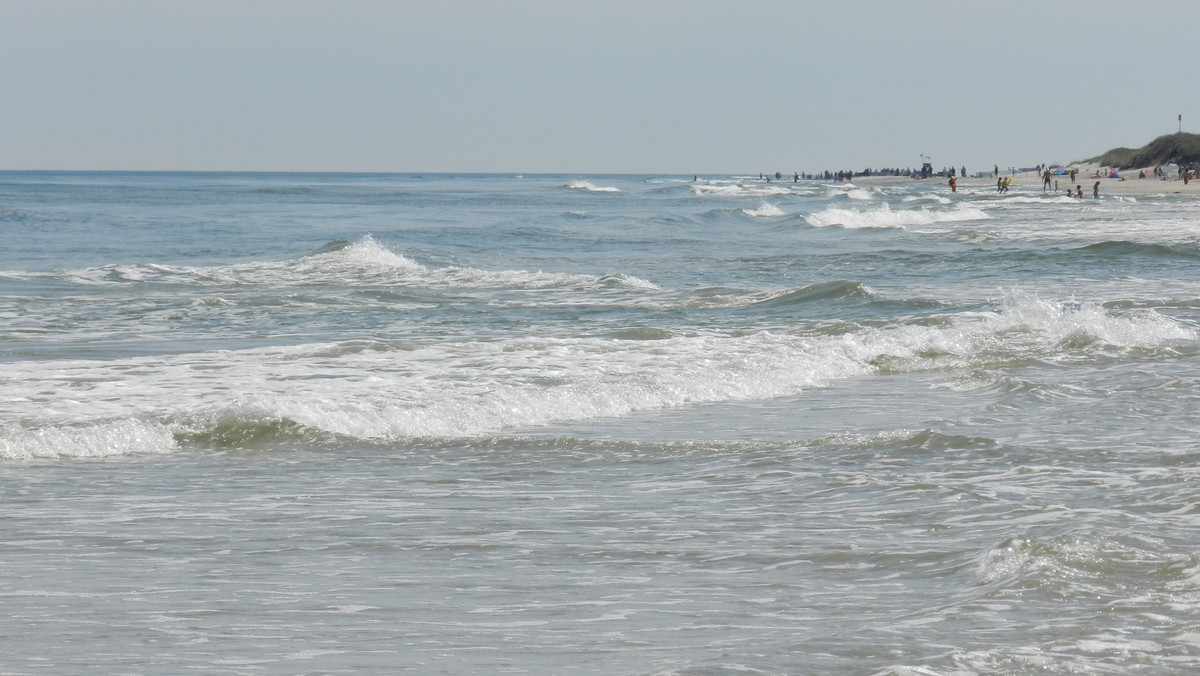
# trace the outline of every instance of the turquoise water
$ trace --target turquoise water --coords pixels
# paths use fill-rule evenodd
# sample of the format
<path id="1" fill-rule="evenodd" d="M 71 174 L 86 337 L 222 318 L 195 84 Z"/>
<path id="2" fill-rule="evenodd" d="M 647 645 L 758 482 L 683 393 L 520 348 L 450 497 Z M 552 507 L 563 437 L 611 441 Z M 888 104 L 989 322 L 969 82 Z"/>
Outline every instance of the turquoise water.
<path id="1" fill-rule="evenodd" d="M 0 173 L 0 566 L 0 652 L 6 673 L 520 673 L 723 674 L 1185 673 L 1200 667 L 1197 443 L 1200 204 L 1169 194 L 1081 201 L 1037 192 L 947 191 L 937 183 L 764 182 L 748 177 L 252 174 Z"/>

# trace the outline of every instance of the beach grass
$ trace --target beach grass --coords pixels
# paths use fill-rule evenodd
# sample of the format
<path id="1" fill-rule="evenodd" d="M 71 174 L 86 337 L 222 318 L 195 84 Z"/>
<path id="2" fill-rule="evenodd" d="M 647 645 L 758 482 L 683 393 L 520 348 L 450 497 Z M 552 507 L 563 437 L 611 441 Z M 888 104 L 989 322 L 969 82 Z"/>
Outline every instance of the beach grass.
<path id="1" fill-rule="evenodd" d="M 1139 149 L 1121 147 L 1112 149 L 1099 156 L 1085 161 L 1085 163 L 1121 169 L 1133 169 L 1168 165 L 1172 163 L 1182 164 L 1200 164 L 1200 134 L 1180 133 L 1161 136 Z"/>

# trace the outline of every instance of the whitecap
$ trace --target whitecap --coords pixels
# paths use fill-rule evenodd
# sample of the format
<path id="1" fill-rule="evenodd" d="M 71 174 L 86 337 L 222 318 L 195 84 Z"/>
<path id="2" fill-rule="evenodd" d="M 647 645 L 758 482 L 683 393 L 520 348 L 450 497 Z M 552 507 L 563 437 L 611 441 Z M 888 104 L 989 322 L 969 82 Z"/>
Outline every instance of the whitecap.
<path id="1" fill-rule="evenodd" d="M 586 180 L 576 180 L 564 186 L 569 189 L 582 190 L 589 192 L 606 193 L 617 193 L 621 192 L 619 188 L 614 187 L 598 186 Z"/>
<path id="2" fill-rule="evenodd" d="M 769 217 L 784 216 L 784 212 L 777 206 L 763 201 L 757 209 L 742 208 L 742 212 L 750 216 L 758 218 Z"/>
<path id="3" fill-rule="evenodd" d="M 775 183 L 721 182 L 714 182 L 692 185 L 692 192 L 698 196 L 737 197 L 766 197 L 787 195 L 804 194 L 798 189 L 793 189 L 793 184 Z"/>
<path id="4" fill-rule="evenodd" d="M 835 334 L 657 335 L 655 340 L 629 340 L 622 337 L 524 338 L 476 342 L 431 342 L 425 345 L 319 343 L 305 346 L 196 353 L 101 362 L 23 362 L 10 365 L 0 386 L 0 397 L 24 426 L 4 428 L 0 434 L 0 457 L 13 458 L 113 455 L 174 450 L 176 434 L 202 433 L 223 421 L 285 421 L 284 426 L 365 439 L 428 437 L 475 437 L 511 430 L 713 403 L 771 399 L 863 375 L 964 368 L 997 360 L 1079 358 L 1098 351 L 1136 349 L 1195 339 L 1195 332 L 1149 309 L 1115 314 L 1096 304 L 1048 301 L 1013 291 L 993 311 L 962 313 L 936 325 L 915 324 L 856 328 Z M 638 284 L 637 278 L 597 277 L 596 283 Z"/>
<path id="5" fill-rule="evenodd" d="M 892 210 L 888 204 L 882 203 L 877 209 L 865 210 L 830 208 L 802 217 L 811 225 L 815 227 L 841 226 L 848 229 L 867 228 L 904 228 L 912 226 L 923 226 L 945 222 L 955 222 L 984 219 L 988 218 L 987 214 L 978 208 L 961 206 L 950 209 L 930 209 Z"/>
<path id="6" fill-rule="evenodd" d="M 77 424 L 44 424 L 34 427 L 11 425 L 0 426 L 0 460 L 25 460 L 37 458 L 97 458 L 137 454 L 170 452 L 178 447 L 169 427 L 158 422 L 145 422 L 132 418 L 111 421 L 96 421 Z"/>

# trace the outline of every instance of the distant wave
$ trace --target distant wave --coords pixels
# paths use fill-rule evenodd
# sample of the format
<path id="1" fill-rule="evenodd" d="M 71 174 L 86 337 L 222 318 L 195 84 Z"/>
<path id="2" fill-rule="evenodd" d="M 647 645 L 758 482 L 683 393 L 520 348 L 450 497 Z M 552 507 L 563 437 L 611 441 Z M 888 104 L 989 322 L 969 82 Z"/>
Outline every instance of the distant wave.
<path id="1" fill-rule="evenodd" d="M 1169 245 L 1165 244 L 1133 242 L 1129 241 L 1106 241 L 1082 247 L 1079 251 L 1107 256 L 1145 256 L 1159 258 L 1170 258 L 1175 257 L 1189 259 L 1200 258 L 1200 247 L 1193 243 Z"/>
<path id="2" fill-rule="evenodd" d="M 352 287 L 379 284 L 427 288 L 441 287 L 534 289 L 559 287 L 607 285 L 617 283 L 636 288 L 658 288 L 653 284 L 630 275 L 614 274 L 600 275 L 518 270 L 491 271 L 462 266 L 428 267 L 390 250 L 369 235 L 355 242 L 336 240 L 328 243 L 312 254 L 291 260 L 247 263 L 229 266 L 203 267 L 170 266 L 154 264 L 122 264 L 53 273 L 26 273 L 10 271 L 0 274 L 11 279 L 55 277 L 83 285 L 104 285 L 145 283 L 214 286 L 255 284 L 267 286 L 313 284 L 333 284 Z"/>
<path id="3" fill-rule="evenodd" d="M 848 446 L 867 450 L 882 451 L 888 449 L 903 451 L 921 450 L 926 451 L 939 451 L 943 450 L 958 451 L 974 449 L 991 450 L 999 446 L 998 442 L 992 438 L 944 434 L 929 430 L 901 430 L 869 434 L 856 433 L 850 434 L 843 433 L 824 436 L 809 440 L 806 445 L 816 448 L 827 446 L 843 447 Z"/>
<path id="4" fill-rule="evenodd" d="M 993 191 L 976 191 L 976 194 L 988 198 L 995 198 L 999 202 L 994 206 L 1031 205 L 1044 205 L 1050 202 L 1058 202 L 1070 204 L 1080 204 L 1078 200 L 1062 193 L 1008 194 L 998 194 Z"/>
<path id="5" fill-rule="evenodd" d="M 915 202 L 932 202 L 937 204 L 946 205 L 951 204 L 953 200 L 943 195 L 935 193 L 925 193 L 923 194 L 904 196 L 901 201 L 906 203 Z"/>
<path id="6" fill-rule="evenodd" d="M 4 208 L 0 207 L 0 222 L 25 223 L 66 223 L 70 220 L 61 216 L 53 216 L 41 214 L 23 210 Z"/>
<path id="7" fill-rule="evenodd" d="M 664 311 L 680 309 L 730 309 L 747 307 L 776 308 L 802 305 L 821 301 L 858 300 L 875 301 L 875 294 L 863 283 L 845 280 L 831 280 L 798 287 L 754 292 L 728 288 L 714 287 L 695 289 L 677 293 L 655 295 L 634 301 L 629 304 Z"/>
<path id="8" fill-rule="evenodd" d="M 738 197 L 763 197 L 811 194 L 811 190 L 803 185 L 779 182 L 772 183 L 758 182 L 728 181 L 712 181 L 704 183 L 697 183 L 692 185 L 692 192 L 698 196 Z"/>
<path id="9" fill-rule="evenodd" d="M 841 184 L 834 186 L 830 186 L 827 190 L 827 195 L 831 197 L 844 197 L 848 199 L 864 201 L 871 200 L 882 194 L 881 190 L 877 187 L 859 187 L 852 184 Z"/>
<path id="10" fill-rule="evenodd" d="M 865 228 L 901 228 L 945 222 L 954 222 L 987 219 L 987 214 L 980 209 L 962 206 L 951 209 L 933 209 L 892 210 L 888 204 L 884 203 L 877 208 L 869 210 L 857 210 L 837 208 L 828 208 L 804 217 L 809 224 L 815 227 L 841 226 L 848 229 Z"/>
<path id="11" fill-rule="evenodd" d="M 770 306 L 801 304 L 819 300 L 826 300 L 840 298 L 851 298 L 868 297 L 872 295 L 869 289 L 861 283 L 842 280 L 836 280 L 812 284 L 780 293 L 764 300 L 757 301 L 755 305 Z"/>
<path id="12" fill-rule="evenodd" d="M 764 202 L 758 208 L 754 209 L 743 208 L 742 212 L 750 216 L 758 218 L 784 216 L 785 212 L 775 205 Z"/>
<path id="13" fill-rule="evenodd" d="M 589 192 L 606 193 L 618 193 L 622 191 L 615 187 L 611 187 L 597 186 L 590 182 L 585 180 L 575 180 L 565 186 L 567 189 L 582 190 Z"/>

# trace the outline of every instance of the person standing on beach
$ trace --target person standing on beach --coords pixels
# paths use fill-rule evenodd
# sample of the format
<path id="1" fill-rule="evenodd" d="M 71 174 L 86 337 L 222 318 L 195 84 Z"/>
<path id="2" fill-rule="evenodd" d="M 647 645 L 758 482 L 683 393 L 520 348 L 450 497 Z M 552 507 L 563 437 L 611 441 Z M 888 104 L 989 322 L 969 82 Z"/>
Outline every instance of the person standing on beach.
<path id="1" fill-rule="evenodd" d="M 1051 175 L 1049 171 L 1045 171 L 1042 175 L 1043 175 L 1043 191 L 1045 192 L 1049 189 L 1051 181 Z"/>
<path id="2" fill-rule="evenodd" d="M 949 180 L 949 185 L 952 191 L 952 192 L 956 192 L 956 188 L 957 184 L 956 182 L 956 178 L 952 175 Z"/>
<path id="3" fill-rule="evenodd" d="M 1093 187 L 1093 195 L 1094 199 L 1099 199 L 1100 197 L 1099 193 L 1100 181 L 1096 181 Z"/>

